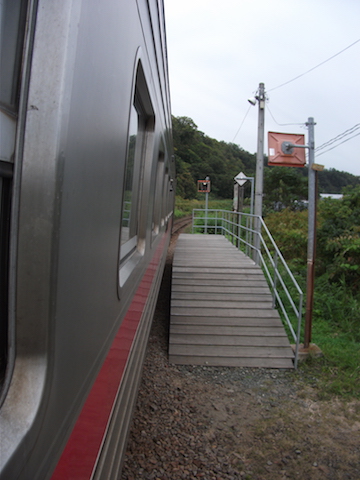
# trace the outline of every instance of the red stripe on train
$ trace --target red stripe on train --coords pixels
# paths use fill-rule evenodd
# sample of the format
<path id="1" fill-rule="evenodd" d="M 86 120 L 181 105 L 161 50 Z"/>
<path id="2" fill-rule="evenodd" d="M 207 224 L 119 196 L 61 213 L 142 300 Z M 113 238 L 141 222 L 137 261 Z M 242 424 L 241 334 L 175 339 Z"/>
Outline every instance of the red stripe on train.
<path id="1" fill-rule="evenodd" d="M 90 479 L 96 462 L 119 386 L 121 382 L 128 357 L 152 284 L 156 272 L 167 235 L 166 233 L 157 249 L 149 266 L 148 267 L 110 349 L 79 416 L 63 452 L 50 480 L 85 480 Z"/>

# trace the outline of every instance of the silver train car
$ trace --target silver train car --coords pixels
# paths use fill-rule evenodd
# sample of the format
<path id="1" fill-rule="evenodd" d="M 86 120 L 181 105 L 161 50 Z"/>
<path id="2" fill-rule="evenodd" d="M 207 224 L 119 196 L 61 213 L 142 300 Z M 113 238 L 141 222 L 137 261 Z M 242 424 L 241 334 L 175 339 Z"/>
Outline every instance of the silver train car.
<path id="1" fill-rule="evenodd" d="M 174 168 L 163 0 L 1 0 L 0 5 L 0 207 L 0 310 L 0 480 L 56 480 L 119 479 L 129 426 L 139 384 L 149 331 L 160 286 L 171 230 L 174 196 Z"/>

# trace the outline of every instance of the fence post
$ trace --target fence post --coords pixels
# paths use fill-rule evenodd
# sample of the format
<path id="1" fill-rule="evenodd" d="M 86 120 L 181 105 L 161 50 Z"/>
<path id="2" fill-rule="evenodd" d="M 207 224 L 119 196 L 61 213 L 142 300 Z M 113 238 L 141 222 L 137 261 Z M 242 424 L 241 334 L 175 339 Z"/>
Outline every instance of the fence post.
<path id="1" fill-rule="evenodd" d="M 277 271 L 278 259 L 278 255 L 277 251 L 275 251 L 274 260 L 274 270 L 273 289 L 273 308 L 275 308 L 276 300 L 276 294 L 275 294 L 277 287 Z"/>

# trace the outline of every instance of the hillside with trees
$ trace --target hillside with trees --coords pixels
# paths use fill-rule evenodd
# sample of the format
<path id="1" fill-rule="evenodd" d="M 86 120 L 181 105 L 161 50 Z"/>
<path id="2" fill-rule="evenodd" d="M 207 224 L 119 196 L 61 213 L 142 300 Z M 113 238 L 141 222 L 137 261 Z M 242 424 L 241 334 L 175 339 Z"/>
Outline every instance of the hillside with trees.
<path id="1" fill-rule="evenodd" d="M 254 177 L 256 168 L 256 155 L 246 151 L 236 144 L 216 140 L 199 131 L 194 121 L 188 117 L 173 117 L 173 129 L 174 147 L 177 170 L 177 195 L 187 199 L 197 198 L 197 180 L 203 179 L 207 176 L 211 178 L 212 194 L 215 198 L 230 199 L 233 195 L 233 179 L 241 170 L 247 177 Z M 303 168 L 271 167 L 267 166 L 267 160 L 265 156 L 264 165 L 264 205 L 266 210 L 271 210 L 279 203 L 285 207 L 290 207 L 307 198 L 307 167 Z M 335 169 L 326 169 L 318 174 L 320 193 L 341 193 L 344 187 L 359 184 L 359 177 L 346 172 L 339 171 Z M 250 185 L 246 185 L 245 196 L 250 196 Z"/>

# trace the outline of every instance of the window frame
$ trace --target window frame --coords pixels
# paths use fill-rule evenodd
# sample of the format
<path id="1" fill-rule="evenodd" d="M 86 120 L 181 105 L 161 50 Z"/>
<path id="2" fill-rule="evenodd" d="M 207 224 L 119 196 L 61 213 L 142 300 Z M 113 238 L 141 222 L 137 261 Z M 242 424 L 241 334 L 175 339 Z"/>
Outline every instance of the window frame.
<path id="1" fill-rule="evenodd" d="M 136 62 L 134 86 L 129 112 L 128 130 L 126 159 L 124 167 L 124 182 L 123 186 L 120 231 L 119 268 L 119 288 L 121 289 L 127 281 L 135 267 L 139 262 L 145 253 L 146 241 L 146 228 L 142 225 L 147 220 L 143 218 L 144 202 L 144 189 L 146 180 L 144 177 L 145 166 L 147 162 L 152 162 L 153 158 L 153 141 L 155 130 L 155 114 L 148 87 L 143 66 L 140 57 Z M 132 183 L 133 187 L 131 194 L 132 195 L 130 215 L 130 223 L 129 238 L 123 242 L 124 225 L 126 193 L 126 178 L 129 161 L 131 130 L 131 123 L 133 119 L 134 109 L 137 113 L 138 117 L 135 151 L 133 161 Z"/>

